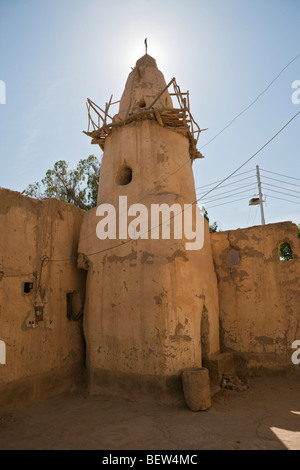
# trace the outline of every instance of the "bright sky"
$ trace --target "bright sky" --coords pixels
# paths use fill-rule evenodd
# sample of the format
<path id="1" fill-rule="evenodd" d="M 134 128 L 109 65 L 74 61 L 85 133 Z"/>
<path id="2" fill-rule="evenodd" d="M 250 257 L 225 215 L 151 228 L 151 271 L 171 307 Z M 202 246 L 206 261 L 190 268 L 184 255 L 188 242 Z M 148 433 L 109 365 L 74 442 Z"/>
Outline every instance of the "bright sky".
<path id="1" fill-rule="evenodd" d="M 0 80 L 6 84 L 6 104 L 0 104 L 0 151 L 1 163 L 0 186 L 23 192 L 29 183 L 41 180 L 45 173 L 57 160 L 64 159 L 74 168 L 79 160 L 93 153 L 100 157 L 100 148 L 90 144 L 90 139 L 81 132 L 87 128 L 86 97 L 90 98 L 102 107 L 112 94 L 117 101 L 124 88 L 127 77 L 138 58 L 144 54 L 144 38 L 148 37 L 148 53 L 154 57 L 167 82 L 174 76 L 183 91 L 190 90 L 191 110 L 200 127 L 209 129 L 201 134 L 198 147 L 205 145 L 260 94 L 289 62 L 300 53 L 300 0 L 294 0 L 179 0 L 50 0 L 0 0 Z M 269 184 L 263 192 L 266 196 L 265 213 L 266 223 L 290 220 L 300 223 L 300 161 L 299 156 L 300 114 L 294 121 L 241 171 L 253 171 L 234 180 L 253 175 L 252 179 L 247 179 L 235 185 L 241 190 L 250 190 L 232 197 L 235 192 L 223 194 L 232 196 L 206 204 L 211 222 L 216 221 L 223 230 L 238 228 L 260 223 L 259 206 L 249 207 L 247 202 L 255 193 L 255 167 L 258 163 L 262 169 L 297 178 L 293 180 L 262 171 L 262 181 Z M 279 77 L 254 105 L 213 141 L 202 149 L 205 158 L 193 164 L 196 187 L 206 185 L 226 177 L 270 139 L 288 120 L 300 110 L 300 104 L 292 104 L 292 83 L 300 78 L 300 56 Z M 232 185 L 212 192 L 211 199 L 236 187 Z M 241 201 L 231 202 L 235 198 L 246 198 Z M 283 198 L 293 202 L 280 200 L 273 197 Z M 281 181 L 266 179 L 272 177 Z"/>

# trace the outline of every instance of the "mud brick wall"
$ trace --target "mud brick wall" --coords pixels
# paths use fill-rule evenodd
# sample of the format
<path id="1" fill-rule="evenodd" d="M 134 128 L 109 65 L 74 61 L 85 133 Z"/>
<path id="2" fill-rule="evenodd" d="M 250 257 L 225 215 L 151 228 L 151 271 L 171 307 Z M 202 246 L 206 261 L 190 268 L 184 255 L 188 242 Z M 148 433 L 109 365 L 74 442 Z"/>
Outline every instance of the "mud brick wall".
<path id="1" fill-rule="evenodd" d="M 21 406 L 41 400 L 65 391 L 78 377 L 82 370 L 84 359 L 84 345 L 82 329 L 82 309 L 84 300 L 85 280 L 85 272 L 78 269 L 76 264 L 78 239 L 83 213 L 80 209 L 53 199 L 39 201 L 6 189 L 0 189 L 0 337 L 2 348 L 2 360 L 5 346 L 5 364 L 0 364 L 0 412 L 7 412 Z"/>
<path id="2" fill-rule="evenodd" d="M 294 340 L 300 338 L 300 242 L 297 231 L 297 226 L 290 222 L 286 222 L 210 234 L 214 262 L 218 280 L 220 308 L 220 329 L 221 351 L 232 351 L 237 352 L 281 356 L 291 357 L 292 351 L 291 346 Z M 289 244 L 292 250 L 293 259 L 285 261 L 280 259 L 279 251 L 280 245 L 285 242 Z"/>

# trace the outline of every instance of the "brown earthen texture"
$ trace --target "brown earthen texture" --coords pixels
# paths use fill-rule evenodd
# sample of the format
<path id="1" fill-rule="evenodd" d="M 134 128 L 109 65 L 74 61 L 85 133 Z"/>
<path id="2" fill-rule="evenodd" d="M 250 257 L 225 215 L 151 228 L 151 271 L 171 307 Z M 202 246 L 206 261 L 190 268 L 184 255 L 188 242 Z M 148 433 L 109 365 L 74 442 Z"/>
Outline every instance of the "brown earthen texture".
<path id="1" fill-rule="evenodd" d="M 78 269 L 76 263 L 76 255 L 78 239 L 83 213 L 80 209 L 53 199 L 39 201 L 6 189 L 0 189 L 0 222 L 1 226 L 0 263 L 0 340 L 4 341 L 6 346 L 6 364 L 0 364 L 0 411 L 5 411 L 46 398 L 66 390 L 78 375 L 84 361 L 84 350 L 81 313 L 84 299 L 85 279 L 85 272 Z M 28 293 L 24 293 L 24 282 L 32 283 L 32 288 Z M 69 295 L 69 310 L 67 306 L 67 295 Z"/>
<path id="2" fill-rule="evenodd" d="M 184 369 L 182 372 L 182 381 L 185 399 L 188 406 L 192 411 L 203 411 L 209 409 L 211 406 L 211 399 L 210 382 L 209 373 L 208 369 L 204 368 L 198 368 Z"/>
<path id="3" fill-rule="evenodd" d="M 206 222 L 204 247 L 197 251 L 185 250 L 185 240 L 140 239 L 135 241 L 128 240 L 120 247 L 121 240 L 99 240 L 96 235 L 96 226 L 100 219 L 94 208 L 85 215 L 81 231 L 79 247 L 79 265 L 88 269 L 87 290 L 84 317 L 84 329 L 87 346 L 87 365 L 89 369 L 91 391 L 109 393 L 107 386 L 103 387 L 97 378 L 109 371 L 124 377 L 123 386 L 126 391 L 126 377 L 143 380 L 143 375 L 162 385 L 164 376 L 179 381 L 181 369 L 189 367 L 202 367 L 201 346 L 207 357 L 219 351 L 218 291 L 211 253 L 208 226 Z M 196 200 L 194 182 L 189 153 L 189 141 L 186 137 L 161 126 L 156 122 L 144 120 L 113 129 L 106 139 L 99 184 L 98 204 L 109 203 L 116 207 L 117 221 L 119 214 L 119 196 L 127 196 L 129 205 L 142 202 L 151 213 L 151 204 L 189 204 Z M 130 112 L 132 106 L 144 97 L 148 106 L 165 85 L 164 78 L 152 60 L 141 58 L 136 65 L 144 68 L 141 79 L 129 77 L 120 104 L 120 113 Z M 132 178 L 126 185 L 121 177 L 122 169 L 132 169 Z M 165 91 L 164 102 L 157 102 L 155 106 L 161 107 L 169 103 L 170 95 Z"/>
<path id="4" fill-rule="evenodd" d="M 291 356 L 293 351 L 291 347 L 294 340 L 300 338 L 300 240 L 297 234 L 297 226 L 290 222 L 272 224 L 211 234 L 211 242 L 213 255 L 218 281 L 220 304 L 220 334 L 222 351 L 233 351 L 245 353 L 255 353 L 252 358 L 248 357 L 247 362 L 249 367 L 261 366 L 262 357 L 257 354 L 263 354 L 270 367 L 275 365 L 274 355 Z M 286 261 L 280 260 L 279 251 L 280 245 L 285 242 L 289 243 L 292 249 L 293 259 Z M 238 251 L 238 257 L 232 250 Z"/>
<path id="5" fill-rule="evenodd" d="M 147 54 L 138 60 L 135 67 L 128 77 L 124 91 L 122 95 L 118 114 L 114 117 L 114 121 L 117 122 L 126 118 L 132 114 L 141 110 L 146 107 L 149 107 L 159 94 L 166 86 L 165 79 L 161 71 L 158 70 L 156 60 Z M 173 108 L 172 101 L 168 91 L 165 91 L 157 101 L 154 106 L 157 108 Z"/>

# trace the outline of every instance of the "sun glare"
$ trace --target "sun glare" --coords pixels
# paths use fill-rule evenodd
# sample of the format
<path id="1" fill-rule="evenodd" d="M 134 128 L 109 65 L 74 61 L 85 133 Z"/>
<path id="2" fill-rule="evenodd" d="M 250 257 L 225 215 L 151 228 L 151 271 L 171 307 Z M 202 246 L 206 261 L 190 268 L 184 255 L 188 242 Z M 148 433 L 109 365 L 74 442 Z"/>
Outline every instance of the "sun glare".
<path id="1" fill-rule="evenodd" d="M 166 75 L 166 80 L 168 80 L 168 71 L 171 67 L 172 55 L 168 43 L 162 45 L 158 38 L 147 37 L 147 53 L 155 59 L 157 63 L 158 68 Z M 137 60 L 141 57 L 146 53 L 145 46 L 145 42 L 146 36 L 140 36 L 136 37 L 127 45 L 126 52 L 123 56 L 123 61 L 128 65 L 126 66 L 134 67 Z"/>
<path id="2" fill-rule="evenodd" d="M 300 432 L 296 431 L 293 431 L 275 427 L 271 427 L 270 429 L 275 435 L 283 444 L 288 450 L 295 450 L 299 449 L 300 443 Z"/>

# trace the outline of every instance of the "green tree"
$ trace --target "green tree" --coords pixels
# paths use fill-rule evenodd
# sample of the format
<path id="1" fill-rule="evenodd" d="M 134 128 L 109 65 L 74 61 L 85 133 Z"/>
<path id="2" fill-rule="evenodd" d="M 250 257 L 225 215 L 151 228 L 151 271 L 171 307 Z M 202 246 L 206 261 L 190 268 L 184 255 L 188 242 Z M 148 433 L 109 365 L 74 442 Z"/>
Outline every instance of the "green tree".
<path id="1" fill-rule="evenodd" d="M 25 192 L 26 195 L 40 199 L 47 198 L 55 198 L 67 203 L 72 204 L 84 210 L 89 210 L 97 205 L 97 199 L 98 185 L 100 170 L 100 162 L 94 155 L 90 155 L 88 158 L 80 160 L 75 169 L 69 169 L 67 161 L 61 160 L 55 163 L 53 169 L 48 170 L 45 177 L 41 181 L 29 185 Z"/>
<path id="2" fill-rule="evenodd" d="M 286 242 L 281 244 L 279 249 L 280 259 L 282 261 L 286 261 L 294 258 L 293 257 L 293 256 L 291 247 L 289 243 Z M 298 224 L 298 236 L 300 239 L 300 224 Z"/>
<path id="3" fill-rule="evenodd" d="M 216 221 L 211 225 L 209 225 L 209 232 L 212 233 L 217 232 L 218 230 L 218 225 Z M 207 210 L 203 207 L 202 214 L 205 219 L 209 222 L 209 219 Z"/>
<path id="4" fill-rule="evenodd" d="M 280 251 L 279 249 L 280 255 L 280 260 L 284 261 L 288 260 L 293 259 L 292 251 L 289 243 L 285 242 L 280 245 Z"/>
<path id="5" fill-rule="evenodd" d="M 216 221 L 211 225 L 209 225 L 209 229 L 210 233 L 213 233 L 218 231 L 218 225 Z"/>

